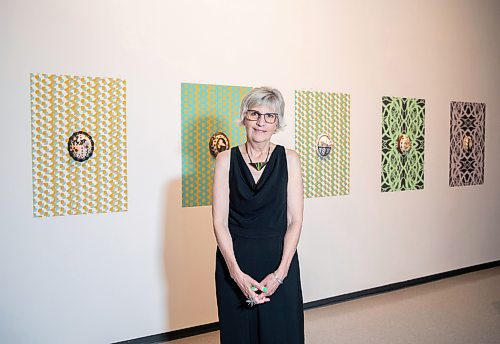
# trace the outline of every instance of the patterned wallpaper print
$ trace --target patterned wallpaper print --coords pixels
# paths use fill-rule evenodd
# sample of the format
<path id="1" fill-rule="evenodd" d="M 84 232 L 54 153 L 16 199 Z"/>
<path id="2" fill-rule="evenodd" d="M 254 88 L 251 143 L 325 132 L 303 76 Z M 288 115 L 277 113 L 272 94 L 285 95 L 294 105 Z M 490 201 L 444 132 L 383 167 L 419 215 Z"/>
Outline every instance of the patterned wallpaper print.
<path id="1" fill-rule="evenodd" d="M 476 185 L 484 183 L 484 161 L 485 139 L 485 112 L 486 104 L 482 103 L 462 102 L 451 102 L 450 107 L 450 156 L 449 179 L 449 186 L 455 186 Z"/>
<path id="2" fill-rule="evenodd" d="M 42 217 L 126 211 L 128 206 L 127 193 L 126 100 L 126 81 L 121 79 L 41 74 L 30 74 L 32 149 L 33 217 Z M 83 157 L 82 161 L 78 161 L 70 156 L 69 147 L 73 155 Z M 90 151 L 91 143 L 94 149 Z M 68 144 L 70 137 L 72 141 Z"/>
<path id="3" fill-rule="evenodd" d="M 228 137 L 231 147 L 244 143 L 246 137 L 244 128 L 236 124 L 239 117 L 241 99 L 252 89 L 249 87 L 229 86 L 183 83 L 181 87 L 182 119 L 182 207 L 190 207 L 212 205 L 212 194 L 214 159 L 210 152 L 209 144 L 211 136 L 219 132 L 223 133 Z"/>
<path id="4" fill-rule="evenodd" d="M 382 157 L 381 192 L 413 190 L 424 188 L 424 137 L 425 99 L 420 99 L 393 97 L 382 97 Z"/>
<path id="5" fill-rule="evenodd" d="M 350 191 L 350 94 L 310 91 L 295 91 L 295 137 L 296 149 L 301 159 L 304 182 L 304 193 L 306 198 L 344 195 L 348 195 Z M 317 140 L 323 134 L 328 136 L 333 142 L 330 154 L 324 157 L 318 155 Z"/>

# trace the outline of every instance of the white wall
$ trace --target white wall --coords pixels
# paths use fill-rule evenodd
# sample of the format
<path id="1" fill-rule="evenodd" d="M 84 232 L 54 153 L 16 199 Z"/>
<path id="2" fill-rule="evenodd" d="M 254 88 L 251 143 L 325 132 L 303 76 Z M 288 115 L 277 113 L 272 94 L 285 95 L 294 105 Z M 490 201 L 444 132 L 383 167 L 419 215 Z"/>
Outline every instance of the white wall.
<path id="1" fill-rule="evenodd" d="M 213 278 L 215 243 L 212 233 L 210 207 L 181 208 L 180 82 L 192 82 L 234 85 L 271 85 L 284 91 L 289 127 L 274 140 L 291 148 L 294 144 L 293 93 L 296 88 L 351 93 L 351 196 L 306 200 L 303 236 L 299 247 L 305 302 L 500 259 L 500 134 L 500 45 L 500 5 L 498 1 L 332 1 L 324 0 L 276 1 L 208 0 L 186 1 L 37 1 L 5 0 L 0 3 L 1 196 L 0 205 L 0 343 L 102 343 L 130 339 L 217 321 Z M 126 78 L 127 92 L 129 211 L 124 213 L 46 218 L 32 218 L 29 76 L 31 72 Z M 385 95 L 426 98 L 425 190 L 420 191 L 380 193 L 381 97 Z M 471 187 L 448 188 L 449 140 L 449 102 L 453 100 L 487 102 L 485 185 Z"/>

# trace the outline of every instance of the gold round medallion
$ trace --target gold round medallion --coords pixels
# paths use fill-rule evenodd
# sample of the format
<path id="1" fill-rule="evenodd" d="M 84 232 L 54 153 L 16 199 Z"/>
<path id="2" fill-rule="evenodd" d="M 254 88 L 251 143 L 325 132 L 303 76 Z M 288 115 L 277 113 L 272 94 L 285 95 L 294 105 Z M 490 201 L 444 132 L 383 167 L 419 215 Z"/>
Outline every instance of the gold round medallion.
<path id="1" fill-rule="evenodd" d="M 221 152 L 229 149 L 230 148 L 230 144 L 229 139 L 226 134 L 222 132 L 218 132 L 211 136 L 211 137 L 209 141 L 209 146 L 210 152 L 213 157 L 215 157 Z"/>
<path id="2" fill-rule="evenodd" d="M 409 137 L 405 134 L 400 134 L 397 141 L 397 149 L 401 155 L 406 155 L 408 152 L 412 147 L 412 143 Z"/>

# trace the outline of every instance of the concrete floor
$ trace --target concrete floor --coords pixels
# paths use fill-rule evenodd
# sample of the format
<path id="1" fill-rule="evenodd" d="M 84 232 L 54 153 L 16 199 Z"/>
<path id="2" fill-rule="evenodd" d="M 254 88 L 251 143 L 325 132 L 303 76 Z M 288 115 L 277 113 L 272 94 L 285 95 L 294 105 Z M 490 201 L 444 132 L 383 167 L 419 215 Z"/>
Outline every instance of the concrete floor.
<path id="1" fill-rule="evenodd" d="M 422 285 L 306 311 L 305 318 L 306 344 L 324 343 L 361 344 L 371 343 L 390 344 L 500 344 L 500 267 L 497 267 L 454 277 Z M 212 344 L 219 343 L 219 331 L 169 342 L 176 344 Z"/>

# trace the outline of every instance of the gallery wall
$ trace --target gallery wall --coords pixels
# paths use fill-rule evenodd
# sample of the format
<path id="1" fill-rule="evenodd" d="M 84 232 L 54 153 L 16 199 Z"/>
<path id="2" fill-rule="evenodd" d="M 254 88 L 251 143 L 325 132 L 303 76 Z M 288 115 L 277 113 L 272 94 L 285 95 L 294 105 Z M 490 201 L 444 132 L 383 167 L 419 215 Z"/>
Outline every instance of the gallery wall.
<path id="1" fill-rule="evenodd" d="M 14 343 L 106 343 L 147 336 L 217 321 L 214 287 L 214 256 L 216 246 L 212 231 L 210 207 L 182 207 L 181 114 L 181 86 L 182 82 L 242 86 L 271 85 L 281 90 L 285 98 L 287 127 L 273 139 L 277 143 L 294 148 L 294 90 L 307 90 L 349 93 L 351 106 L 350 169 L 350 195 L 306 199 L 303 231 L 299 247 L 304 298 L 307 302 L 500 259 L 500 135 L 500 99 L 497 92 L 500 87 L 500 5 L 498 1 L 320 1 L 247 1 L 235 0 L 157 1 L 19 1 L 0 3 L 0 85 L 2 144 L 0 215 L 0 342 Z M 108 77 L 126 79 L 128 212 L 33 218 L 30 92 L 30 73 Z M 425 183 L 423 191 L 380 192 L 382 96 L 425 98 Z M 450 101 L 486 102 L 485 178 L 482 186 L 448 187 L 450 119 Z"/>

